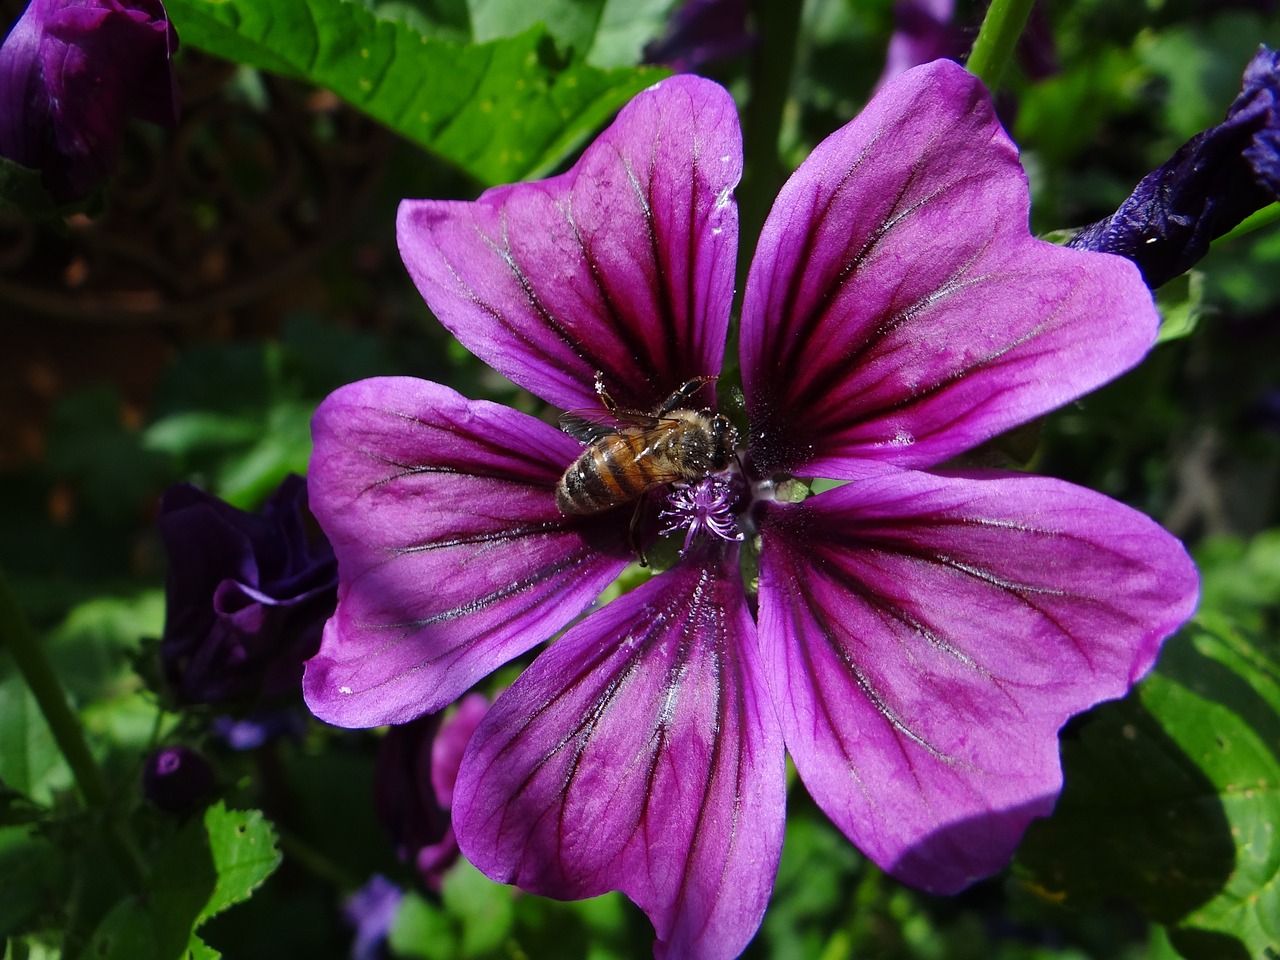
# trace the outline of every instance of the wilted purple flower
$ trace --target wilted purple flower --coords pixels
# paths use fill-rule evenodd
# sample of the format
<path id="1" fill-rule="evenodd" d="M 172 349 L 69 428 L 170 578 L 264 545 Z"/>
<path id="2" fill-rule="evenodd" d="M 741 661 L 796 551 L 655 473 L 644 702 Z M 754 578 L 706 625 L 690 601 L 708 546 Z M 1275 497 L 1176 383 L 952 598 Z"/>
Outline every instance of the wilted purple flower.
<path id="1" fill-rule="evenodd" d="M 661 37 L 649 44 L 644 51 L 644 61 L 648 63 L 665 64 L 678 71 L 697 69 L 708 62 L 738 55 L 747 52 L 753 44 L 753 37 L 747 26 L 748 12 L 746 0 L 684 0 L 670 17 L 667 29 Z"/>
<path id="2" fill-rule="evenodd" d="M 172 745 L 157 750 L 146 759 L 143 771 L 143 794 L 147 800 L 168 813 L 181 814 L 190 810 L 212 791 L 215 783 L 213 769 L 205 758 L 192 748 L 182 745 Z"/>
<path id="3" fill-rule="evenodd" d="M 343 915 L 347 922 L 355 931 L 350 956 L 352 960 L 376 960 L 387 955 L 386 945 L 402 896 L 402 891 L 388 879 L 380 875 L 373 875 L 365 885 L 346 899 L 343 905 Z"/>
<path id="4" fill-rule="evenodd" d="M 44 184 L 58 202 L 86 197 L 118 160 L 126 119 L 133 116 L 169 127 L 176 125 L 179 100 L 171 60 L 179 41 L 160 0 L 33 0 L 0 47 L 0 156 L 42 171 Z"/>
<path id="5" fill-rule="evenodd" d="M 458 772 L 466 745 L 488 709 L 488 699 L 476 693 L 463 698 L 454 712 L 444 721 L 438 712 L 390 729 L 380 743 L 375 778 L 375 805 L 380 821 L 396 841 L 398 857 L 415 865 L 425 886 L 438 891 L 444 871 L 456 861 L 459 850 L 449 817 Z"/>
<path id="6" fill-rule="evenodd" d="M 320 534 L 307 531 L 307 489 L 305 479 L 290 475 L 256 515 L 238 509 L 186 483 L 173 486 L 162 497 L 158 523 L 168 557 L 166 623 L 160 650 L 165 676 L 178 698 L 185 703 L 210 704 L 270 698 L 299 689 L 303 662 L 317 651 L 323 623 L 334 609 L 337 575 L 332 549 Z"/>
<path id="7" fill-rule="evenodd" d="M 1244 71 L 1242 91 L 1228 109 L 1224 122 L 1201 133 L 1185 143 L 1169 161 L 1145 177 L 1113 215 L 1081 230 L 1068 242 L 1071 247 L 1123 255 L 1136 262 L 1150 286 L 1157 287 L 1188 270 L 1207 253 L 1212 240 L 1230 231 L 1249 215 L 1280 198 L 1280 54 L 1262 46 Z"/>
<path id="8" fill-rule="evenodd" d="M 581 444 L 533 417 L 416 379 L 372 379 L 337 390 L 315 414 L 314 506 L 340 557 L 340 602 L 303 682 L 309 705 L 324 720 L 353 727 L 405 721 L 446 704 L 490 671 L 572 623 L 495 702 L 466 749 L 452 810 L 461 851 L 488 876 L 562 899 L 622 890 L 653 919 L 660 955 L 719 959 L 740 953 L 762 919 L 778 860 L 784 826 L 784 743 L 814 800 L 866 854 L 906 883 L 953 892 L 1003 866 L 1031 818 L 1049 812 L 1062 785 L 1056 733 L 1068 716 L 1124 692 L 1152 666 L 1162 639 L 1191 613 L 1197 574 L 1180 544 L 1146 517 L 1101 495 L 1053 479 L 940 466 L 981 442 L 1073 399 L 1135 364 L 1152 344 L 1158 323 L 1149 293 L 1128 261 L 1052 246 L 1028 235 L 1028 183 L 980 81 L 945 60 L 902 74 L 806 159 L 774 202 L 746 281 L 739 343 L 748 443 L 732 467 L 664 505 L 704 525 L 702 538 L 670 569 L 573 623 L 655 534 L 667 489 L 615 510 L 566 517 L 554 491 Z M 397 229 L 403 258 L 429 306 L 458 339 L 516 383 L 560 409 L 596 406 L 596 371 L 620 408 L 650 412 L 683 383 L 720 372 L 733 295 L 741 141 L 733 100 L 715 83 L 682 75 L 642 92 L 563 176 L 488 190 L 477 202 L 404 201 Z M 806 477 L 849 482 L 800 500 Z M 737 519 L 733 537 L 717 529 L 726 509 Z"/>

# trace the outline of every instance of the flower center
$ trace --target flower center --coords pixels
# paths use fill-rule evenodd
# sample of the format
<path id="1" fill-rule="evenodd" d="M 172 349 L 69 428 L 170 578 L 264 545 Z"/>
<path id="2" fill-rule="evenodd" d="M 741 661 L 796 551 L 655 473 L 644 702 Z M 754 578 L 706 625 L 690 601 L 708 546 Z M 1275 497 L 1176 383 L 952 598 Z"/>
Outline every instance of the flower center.
<path id="1" fill-rule="evenodd" d="M 710 475 L 694 482 L 673 484 L 660 516 L 667 524 L 659 531 L 664 537 L 683 530 L 686 536 L 680 552 L 683 557 L 700 538 L 708 537 L 728 541 L 741 541 L 744 536 L 738 525 L 738 516 L 743 499 L 742 479 L 735 471 Z"/>

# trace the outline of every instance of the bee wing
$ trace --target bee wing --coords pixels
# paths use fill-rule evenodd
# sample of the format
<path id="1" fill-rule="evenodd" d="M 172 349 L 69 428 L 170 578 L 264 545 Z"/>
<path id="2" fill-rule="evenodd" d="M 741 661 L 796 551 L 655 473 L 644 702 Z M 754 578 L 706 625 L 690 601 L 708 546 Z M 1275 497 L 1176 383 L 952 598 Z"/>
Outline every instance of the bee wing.
<path id="1" fill-rule="evenodd" d="M 586 408 L 569 411 L 559 417 L 559 426 L 561 430 L 584 443 L 594 443 L 612 435 L 631 434 L 652 429 L 661 421 L 654 417 L 630 411 L 610 411 L 603 408 Z"/>

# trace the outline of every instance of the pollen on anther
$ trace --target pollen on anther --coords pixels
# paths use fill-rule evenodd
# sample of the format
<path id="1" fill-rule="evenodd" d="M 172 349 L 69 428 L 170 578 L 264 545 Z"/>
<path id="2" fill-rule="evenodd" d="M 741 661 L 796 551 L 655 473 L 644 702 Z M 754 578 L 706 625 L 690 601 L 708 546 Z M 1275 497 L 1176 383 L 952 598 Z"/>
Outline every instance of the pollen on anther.
<path id="1" fill-rule="evenodd" d="M 733 508 L 737 499 L 736 486 L 730 476 L 712 475 L 690 484 L 675 484 L 661 513 L 667 524 L 660 532 L 665 536 L 682 530 L 686 533 L 680 555 L 685 555 L 699 538 L 707 536 L 726 541 L 741 541 L 743 537 Z"/>

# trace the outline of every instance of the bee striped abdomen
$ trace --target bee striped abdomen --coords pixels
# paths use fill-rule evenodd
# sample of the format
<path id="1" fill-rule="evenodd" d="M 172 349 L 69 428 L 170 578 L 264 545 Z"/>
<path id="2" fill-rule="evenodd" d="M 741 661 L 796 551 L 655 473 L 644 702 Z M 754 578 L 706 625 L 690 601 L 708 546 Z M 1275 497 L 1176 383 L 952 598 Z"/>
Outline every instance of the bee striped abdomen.
<path id="1" fill-rule="evenodd" d="M 635 499 L 665 480 L 654 480 L 644 469 L 637 469 L 653 452 L 646 448 L 646 438 L 642 435 L 616 434 L 589 446 L 564 474 L 556 492 L 557 507 L 562 513 L 584 515 L 598 513 Z"/>

